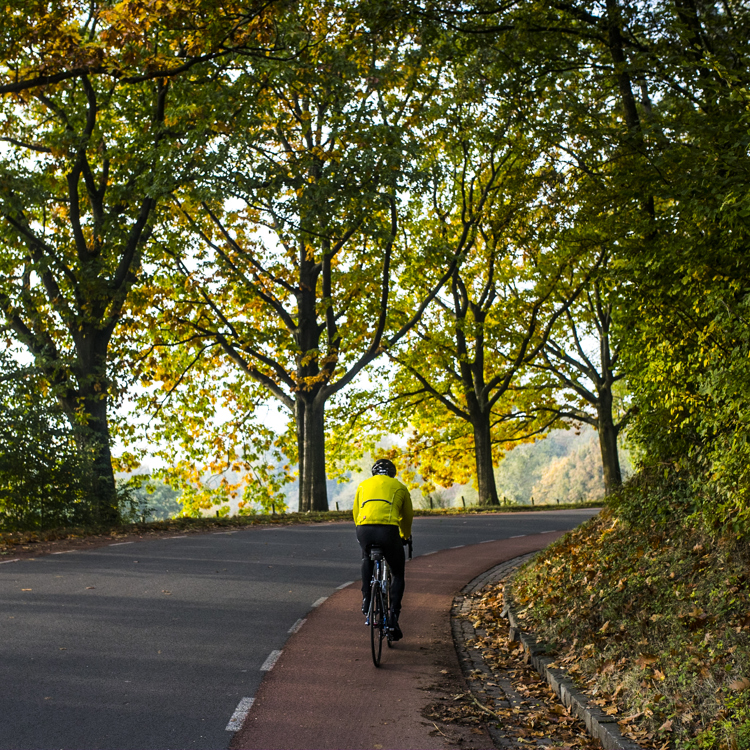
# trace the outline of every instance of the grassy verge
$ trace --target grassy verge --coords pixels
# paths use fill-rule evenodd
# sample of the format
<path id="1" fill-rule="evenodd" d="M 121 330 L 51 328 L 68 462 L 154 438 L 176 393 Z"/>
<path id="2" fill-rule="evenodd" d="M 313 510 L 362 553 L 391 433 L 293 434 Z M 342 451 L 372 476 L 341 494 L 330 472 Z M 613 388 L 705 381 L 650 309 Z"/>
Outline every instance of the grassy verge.
<path id="1" fill-rule="evenodd" d="M 617 717 L 622 731 L 645 747 L 662 748 L 748 750 L 750 744 L 750 551 L 746 543 L 713 541 L 697 529 L 675 521 L 643 532 L 606 511 L 542 552 L 516 576 L 512 590 L 524 627 L 548 643 L 558 666 L 567 671 L 606 713 Z"/>
<path id="2" fill-rule="evenodd" d="M 351 510 L 321 512 L 247 515 L 226 517 L 179 518 L 156 522 L 125 524 L 116 526 L 92 526 L 29 531 L 0 532 L 0 556 L 12 554 L 20 549 L 28 550 L 40 544 L 66 540 L 78 540 L 89 538 L 154 535 L 178 532 L 186 533 L 207 531 L 219 528 L 239 528 L 258 525 L 282 525 L 305 524 L 352 520 Z M 595 502 L 574 505 L 475 507 L 427 510 L 415 509 L 415 516 L 440 516 L 559 510 L 592 507 L 598 507 Z"/>

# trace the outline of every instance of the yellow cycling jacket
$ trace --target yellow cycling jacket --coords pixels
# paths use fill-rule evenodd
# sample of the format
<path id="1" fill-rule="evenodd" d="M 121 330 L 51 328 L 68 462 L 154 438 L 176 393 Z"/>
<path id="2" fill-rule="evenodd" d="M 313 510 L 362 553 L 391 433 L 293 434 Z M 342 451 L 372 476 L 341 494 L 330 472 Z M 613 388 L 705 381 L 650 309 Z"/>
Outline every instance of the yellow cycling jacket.
<path id="1" fill-rule="evenodd" d="M 410 495 L 406 486 L 396 479 L 383 475 L 375 475 L 361 482 L 357 490 L 353 508 L 355 525 L 374 524 L 395 525 L 399 527 L 401 537 L 405 539 L 410 537 L 413 515 L 413 509 Z"/>

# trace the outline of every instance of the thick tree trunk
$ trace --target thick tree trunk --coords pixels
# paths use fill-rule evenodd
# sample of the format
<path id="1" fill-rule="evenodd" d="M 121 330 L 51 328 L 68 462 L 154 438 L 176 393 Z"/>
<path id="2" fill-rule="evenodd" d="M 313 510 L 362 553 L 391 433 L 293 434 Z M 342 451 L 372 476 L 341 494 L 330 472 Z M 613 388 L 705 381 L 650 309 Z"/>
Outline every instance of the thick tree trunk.
<path id="1" fill-rule="evenodd" d="M 622 482 L 617 443 L 617 433 L 612 414 L 612 397 L 610 389 L 602 389 L 599 395 L 599 401 L 597 405 L 598 431 L 605 487 L 605 492 L 609 494 L 619 488 Z"/>
<path id="2" fill-rule="evenodd" d="M 89 485 L 90 501 L 90 520 L 105 525 L 117 524 L 120 520 L 110 446 L 110 436 L 107 413 L 108 399 L 101 397 L 101 393 L 95 391 L 84 395 L 78 394 L 61 399 L 73 431 L 80 454 L 87 473 L 85 478 Z M 80 424 L 78 411 L 81 401 L 88 420 L 85 425 Z"/>
<path id="3" fill-rule="evenodd" d="M 302 424 L 297 426 L 298 432 L 302 432 L 300 462 L 299 505 L 300 512 L 315 511 L 328 511 L 325 462 L 324 403 L 314 400 L 304 402 L 304 408 L 297 408 L 297 413 L 302 419 Z"/>
<path id="4" fill-rule="evenodd" d="M 77 358 L 76 377 L 78 388 L 64 396 L 61 401 L 70 422 L 88 474 L 87 478 L 90 488 L 90 512 L 92 521 L 106 525 L 117 524 L 120 519 L 110 445 L 111 439 L 108 422 L 109 384 L 107 378 L 107 357 L 110 332 L 84 327 L 74 334 Z M 81 423 L 80 409 L 85 415 L 85 424 Z"/>
<path id="5" fill-rule="evenodd" d="M 474 435 L 477 478 L 479 505 L 500 505 L 495 481 L 490 430 L 490 412 L 475 414 L 472 423 Z"/>
<path id="6" fill-rule="evenodd" d="M 95 398 L 85 400 L 88 417 L 88 423 L 85 435 L 91 457 L 91 478 L 95 521 L 106 525 L 117 524 L 120 520 L 110 446 L 110 436 L 107 413 L 108 403 L 108 398 Z"/>

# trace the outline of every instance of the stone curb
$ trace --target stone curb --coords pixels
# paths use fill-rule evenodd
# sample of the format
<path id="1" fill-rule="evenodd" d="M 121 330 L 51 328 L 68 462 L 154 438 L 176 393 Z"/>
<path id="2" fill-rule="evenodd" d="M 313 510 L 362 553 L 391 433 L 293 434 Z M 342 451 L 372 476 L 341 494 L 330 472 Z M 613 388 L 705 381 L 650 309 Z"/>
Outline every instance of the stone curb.
<path id="1" fill-rule="evenodd" d="M 589 705 L 589 698 L 575 687 L 572 681 L 562 670 L 549 667 L 553 660 L 544 655 L 543 649 L 537 640 L 520 629 L 511 593 L 506 589 L 506 602 L 503 614 L 507 616 L 510 624 L 510 639 L 520 642 L 528 654 L 530 662 L 551 687 L 563 703 L 577 717 L 583 720 L 590 735 L 600 741 L 605 750 L 643 750 L 638 744 L 623 736 L 615 718 L 606 714 L 597 707 Z M 452 615 L 452 628 L 457 652 L 469 686 L 473 693 L 481 683 L 471 677 L 471 670 L 486 672 L 488 668 L 480 654 L 467 648 L 466 641 L 473 629 L 470 623 L 456 617 L 469 609 L 467 596 L 490 584 L 511 577 L 520 566 L 537 553 L 531 553 L 506 562 L 492 568 L 471 581 L 454 600 Z M 498 748 L 508 748 L 508 741 L 490 728 L 490 733 Z"/>
<path id="2" fill-rule="evenodd" d="M 467 641 L 474 637 L 474 628 L 466 618 L 471 606 L 468 596 L 490 584 L 508 577 L 524 562 L 538 553 L 533 552 L 497 565 L 469 582 L 454 599 L 451 614 L 451 625 L 455 648 L 467 686 L 473 696 L 483 703 L 486 696 L 494 699 L 496 705 L 507 707 L 522 709 L 522 706 L 512 703 L 503 689 L 505 681 L 499 679 L 491 672 L 480 651 L 467 647 Z M 496 750 L 515 750 L 520 746 L 503 734 L 497 722 L 490 718 L 485 724 Z M 493 678 L 483 682 L 476 676 L 480 674 Z M 513 694 L 513 690 L 508 690 L 508 694 Z"/>

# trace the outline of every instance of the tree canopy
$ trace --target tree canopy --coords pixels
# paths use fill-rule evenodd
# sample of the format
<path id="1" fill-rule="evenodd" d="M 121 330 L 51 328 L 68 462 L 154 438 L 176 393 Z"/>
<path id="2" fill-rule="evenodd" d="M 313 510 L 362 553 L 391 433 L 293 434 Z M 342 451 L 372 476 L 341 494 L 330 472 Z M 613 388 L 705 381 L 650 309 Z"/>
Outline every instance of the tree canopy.
<path id="1" fill-rule="evenodd" d="M 364 448 L 354 419 L 382 399 L 386 381 L 394 401 L 361 432 L 395 429 L 407 436 L 414 469 L 438 483 L 475 477 L 482 501 L 497 502 L 493 471 L 509 444 L 542 435 L 560 416 L 593 423 L 599 434 L 608 492 L 619 486 L 616 441 L 622 426 L 611 413 L 613 385 L 628 391 L 628 433 L 645 476 L 664 471 L 690 492 L 690 509 L 718 528 L 748 530 L 748 224 L 748 55 L 750 11 L 743 2 L 690 0 L 671 3 L 559 0 L 433 5 L 410 2 L 183 3 L 43 4 L 10 0 L 0 44 L 0 298 L 8 340 L 24 346 L 33 358 L 36 387 L 59 401 L 81 454 L 88 456 L 102 520 L 117 518 L 110 424 L 112 404 L 138 397 L 154 436 L 179 447 L 192 485 L 201 486 L 200 453 L 214 456 L 204 467 L 238 470 L 223 499 L 242 486 L 270 503 L 297 465 L 302 509 L 327 509 L 329 409 L 350 434 L 337 428 L 335 458 Z M 272 398 L 290 421 L 280 434 L 259 416 Z M 596 333 L 600 355 L 595 363 L 583 338 Z M 136 438 L 135 420 L 124 416 L 117 429 Z"/>

